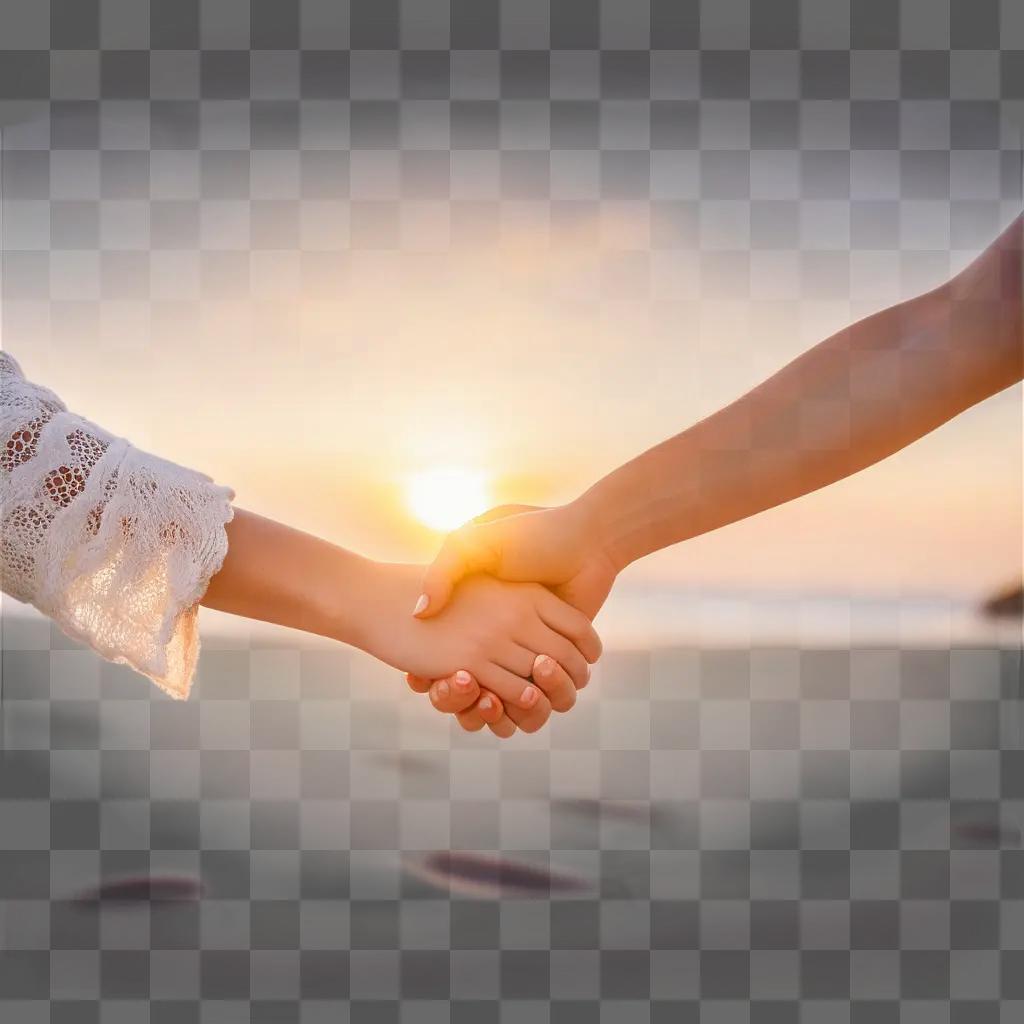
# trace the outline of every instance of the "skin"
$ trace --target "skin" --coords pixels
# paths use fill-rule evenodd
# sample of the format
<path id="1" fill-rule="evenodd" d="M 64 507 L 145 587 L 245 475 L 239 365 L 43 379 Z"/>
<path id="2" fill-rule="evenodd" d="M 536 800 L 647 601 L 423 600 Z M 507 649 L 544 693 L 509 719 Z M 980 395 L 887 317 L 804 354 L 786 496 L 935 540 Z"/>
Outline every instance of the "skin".
<path id="1" fill-rule="evenodd" d="M 471 677 L 456 686 L 454 678 L 433 680 L 407 673 L 407 683 L 414 692 L 428 695 L 436 710 L 455 715 L 461 726 L 468 731 L 479 731 L 485 724 L 499 737 L 506 738 L 514 733 L 517 715 L 516 708 L 504 709 L 498 697 Z M 551 587 L 554 593 L 592 618 L 597 614 L 607 597 L 615 578 L 615 573 L 610 563 L 601 556 L 583 562 L 578 569 L 568 574 L 565 582 Z M 589 680 L 578 687 L 557 662 L 539 656 L 533 677 L 546 691 L 556 686 L 561 694 L 561 701 L 552 701 L 553 711 L 567 712 L 575 705 L 577 693 Z M 473 520 L 474 525 L 515 516 L 525 522 L 524 512 L 551 511 L 523 505 L 508 505 L 499 507 Z"/>
<path id="2" fill-rule="evenodd" d="M 519 727 L 528 732 L 536 731 L 537 723 L 525 720 L 522 711 L 512 704 L 506 708 L 501 700 L 489 690 L 480 686 L 469 672 L 459 672 L 452 678 L 433 681 L 409 673 L 406 678 L 411 689 L 416 693 L 427 694 L 435 709 L 441 712 L 454 714 L 462 728 L 470 732 L 477 732 L 486 726 L 500 738 L 509 738 Z M 572 679 L 559 664 L 547 656 L 538 655 L 533 670 L 533 680 L 548 694 L 557 686 L 567 697 L 564 703 L 552 704 L 552 710 L 563 712 L 569 710 L 575 703 L 576 687 Z"/>
<path id="3" fill-rule="evenodd" d="M 1024 375 L 1024 327 L 1022 311 L 1024 216 L 1019 216 L 971 265 L 941 287 L 863 319 L 817 345 L 732 404 L 611 472 L 569 505 L 477 519 L 449 536 L 425 575 L 416 613 L 422 619 L 444 612 L 453 589 L 466 574 L 485 572 L 503 579 L 540 581 L 591 617 L 598 610 L 620 570 L 645 555 L 772 508 L 840 480 L 895 453 L 977 403 L 1020 381 Z"/>
<path id="4" fill-rule="evenodd" d="M 536 731 L 533 721 L 524 725 L 522 711 L 513 705 L 505 706 L 499 697 L 487 688 L 480 686 L 469 672 L 461 672 L 450 678 L 434 680 L 410 674 L 406 675 L 407 683 L 414 692 L 427 695 L 437 711 L 455 715 L 459 723 L 466 731 L 477 732 L 486 725 L 499 738 L 507 738 L 515 733 L 517 726 L 528 732 Z M 578 687 L 565 670 L 554 659 L 538 654 L 531 677 L 546 694 L 560 693 L 561 699 L 550 699 L 551 710 L 563 713 L 575 706 L 577 690 L 587 685 L 589 678 Z"/>
<path id="5" fill-rule="evenodd" d="M 231 613 L 296 628 L 354 645 L 402 671 L 434 679 L 452 676 L 459 669 L 466 670 L 495 696 L 519 729 L 536 732 L 550 716 L 552 704 L 565 705 L 566 678 L 572 693 L 589 678 L 589 666 L 601 653 L 600 641 L 586 616 L 538 584 L 504 582 L 484 575 L 464 579 L 444 613 L 430 620 L 416 620 L 406 613 L 409 602 L 416 599 L 423 567 L 375 562 L 302 532 L 238 507 L 228 528 L 229 549 L 222 568 L 212 579 L 201 604 Z M 558 662 L 565 671 L 532 681 L 530 677 L 538 654 Z M 509 732 L 508 723 L 502 723 L 499 732 Z"/>

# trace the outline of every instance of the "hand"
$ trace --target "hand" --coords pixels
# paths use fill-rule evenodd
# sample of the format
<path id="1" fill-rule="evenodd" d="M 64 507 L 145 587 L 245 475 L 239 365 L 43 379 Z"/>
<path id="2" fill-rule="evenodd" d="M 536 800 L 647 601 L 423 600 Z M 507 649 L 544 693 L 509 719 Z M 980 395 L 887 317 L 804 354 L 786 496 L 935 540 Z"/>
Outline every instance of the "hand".
<path id="1" fill-rule="evenodd" d="M 579 505 L 571 504 L 553 508 L 539 508 L 521 505 L 501 506 L 475 519 L 447 537 L 437 557 L 424 576 L 422 593 L 417 601 L 415 615 L 422 619 L 438 614 L 449 603 L 455 585 L 468 574 L 483 572 L 509 581 L 529 581 L 547 584 L 561 598 L 591 618 L 597 614 L 607 597 L 618 570 L 595 539 L 595 533 Z"/>
<path id="2" fill-rule="evenodd" d="M 454 715 L 463 729 L 470 732 L 480 731 L 486 725 L 498 738 L 510 738 L 517 730 L 516 722 L 507 714 L 501 701 L 487 690 L 482 689 L 471 674 L 463 670 L 452 677 L 433 681 L 407 673 L 406 681 L 412 691 L 419 694 L 427 694 L 434 708 L 441 713 Z"/>
<path id="3" fill-rule="evenodd" d="M 508 505 L 495 508 L 473 520 L 446 541 L 446 547 L 428 572 L 428 576 L 440 567 L 440 585 L 426 583 L 430 610 L 420 618 L 435 614 L 444 606 L 440 598 L 431 600 L 428 595 L 443 593 L 446 602 L 454 585 L 468 570 L 469 564 L 493 566 L 494 562 L 486 550 L 488 535 L 479 527 L 501 520 L 501 526 L 514 527 L 517 535 L 525 519 L 529 525 L 523 533 L 537 529 L 541 522 L 561 539 L 554 545 L 566 558 L 559 568 L 554 559 L 547 560 L 548 571 L 565 577 L 565 582 L 552 588 L 556 594 L 591 617 L 597 613 L 607 596 L 616 574 L 609 560 L 601 556 L 595 543 L 588 555 L 585 543 L 573 554 L 572 545 L 587 534 L 583 529 L 572 529 L 572 515 L 555 515 L 561 510 L 522 505 Z M 499 698 L 482 687 L 467 673 L 435 681 L 409 674 L 406 681 L 415 693 L 428 693 L 436 710 L 456 715 L 461 726 L 468 731 L 478 731 L 486 724 L 496 736 L 505 737 L 513 734 L 522 712 L 515 708 L 504 709 Z M 571 680 L 563 668 L 553 661 L 538 657 L 532 677 L 548 696 L 554 710 L 567 711 L 575 702 L 575 686 L 571 695 L 563 694 L 561 701 L 551 692 L 552 688 L 564 689 Z M 463 557 L 474 546 L 486 548 Z M 529 518 L 524 513 L 538 513 Z"/>
<path id="4" fill-rule="evenodd" d="M 480 731 L 486 725 L 498 738 L 508 738 L 517 731 L 517 726 L 526 732 L 535 732 L 546 722 L 551 710 L 565 712 L 575 705 L 577 691 L 575 684 L 564 668 L 546 655 L 538 655 L 534 663 L 532 674 L 533 681 L 548 697 L 549 707 L 541 713 L 537 708 L 527 713 L 513 705 L 506 709 L 500 699 L 488 690 L 481 687 L 469 672 L 462 670 L 452 677 L 433 681 L 407 673 L 406 681 L 414 693 L 428 694 L 435 709 L 441 712 L 454 714 L 463 729 L 470 732 Z"/>
<path id="5" fill-rule="evenodd" d="M 414 566 L 371 564 L 361 590 L 364 598 L 356 644 L 381 660 L 415 676 L 439 680 L 462 668 L 470 673 L 508 708 L 521 712 L 519 726 L 534 732 L 550 716 L 551 702 L 545 692 L 530 681 L 536 655 L 546 655 L 565 669 L 569 682 L 551 689 L 557 703 L 574 699 L 576 688 L 586 684 L 590 666 L 601 654 L 600 641 L 586 617 L 537 584 L 506 584 L 483 575 L 463 580 L 443 614 L 424 622 L 406 615 L 417 588 L 423 570 Z"/>

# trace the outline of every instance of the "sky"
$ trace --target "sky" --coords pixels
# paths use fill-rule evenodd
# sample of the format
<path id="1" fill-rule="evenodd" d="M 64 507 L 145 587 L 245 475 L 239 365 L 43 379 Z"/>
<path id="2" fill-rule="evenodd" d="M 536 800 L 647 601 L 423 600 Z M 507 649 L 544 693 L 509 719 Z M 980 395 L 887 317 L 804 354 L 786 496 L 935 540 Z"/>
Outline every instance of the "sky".
<path id="1" fill-rule="evenodd" d="M 449 12 L 448 5 L 418 4 L 398 22 L 369 4 L 360 18 L 268 16 L 258 26 L 205 8 L 197 42 L 222 56 L 203 60 L 139 19 L 106 26 L 103 45 L 148 54 L 148 74 L 118 76 L 101 50 L 50 51 L 46 21 L 20 16 L 7 42 L 38 68 L 0 108 L 2 344 L 73 408 L 149 450 L 201 470 L 236 489 L 237 503 L 385 559 L 428 559 L 442 538 L 411 516 L 407 492 L 415 473 L 456 466 L 485 478 L 495 501 L 568 501 L 621 462 L 711 413 L 850 321 L 939 284 L 978 253 L 1021 208 L 1020 117 L 1011 53 L 1024 47 L 1020 4 L 977 4 L 970 26 L 917 3 L 886 20 L 879 5 L 784 4 L 776 17 L 743 2 L 702 4 L 700 20 L 674 17 L 672 5 L 657 5 L 653 20 L 627 0 L 554 9 L 534 1 Z M 815 495 L 648 558 L 628 571 L 637 583 L 852 593 L 985 595 L 1022 574 L 1022 398 L 1019 386 L 971 411 L 884 463 Z M 308 65 L 309 45 L 330 57 Z"/>
<path id="2" fill-rule="evenodd" d="M 68 347 L 48 367 L 15 346 L 29 372 L 37 368 L 72 407 L 146 448 L 200 469 L 237 489 L 237 503 L 384 559 L 429 559 L 441 536 L 415 520 L 407 499 L 410 479 L 427 468 L 457 466 L 483 475 L 495 500 L 548 504 L 570 499 L 616 465 L 730 401 L 817 340 L 895 297 L 892 285 L 854 303 L 849 296 L 815 302 L 756 298 L 745 281 L 736 299 L 701 293 L 699 271 L 683 249 L 638 256 L 626 246 L 642 244 L 651 224 L 609 219 L 600 225 L 604 248 L 585 245 L 579 231 L 563 237 L 521 225 L 490 250 L 353 253 L 342 285 L 326 289 L 282 282 L 263 304 L 226 294 L 192 312 L 188 327 L 151 320 L 149 345 L 107 335 L 107 347 L 121 357 L 98 361 L 88 347 Z M 631 568 L 630 579 L 691 586 L 898 594 L 941 593 L 980 596 L 1018 575 L 1021 549 L 1021 393 L 1017 387 L 983 404 L 886 462 L 827 490 L 658 554 Z M 624 252 L 636 272 L 620 276 Z M 897 284 L 910 295 L 921 280 Z"/>

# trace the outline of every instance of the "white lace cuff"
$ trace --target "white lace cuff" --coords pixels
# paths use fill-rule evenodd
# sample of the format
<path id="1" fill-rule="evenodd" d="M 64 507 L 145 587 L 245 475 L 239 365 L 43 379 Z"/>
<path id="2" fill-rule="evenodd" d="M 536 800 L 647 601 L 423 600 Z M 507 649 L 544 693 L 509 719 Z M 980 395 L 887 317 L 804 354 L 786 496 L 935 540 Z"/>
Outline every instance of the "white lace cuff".
<path id="1" fill-rule="evenodd" d="M 227 553 L 226 525 L 232 518 L 233 489 L 215 484 L 209 476 L 146 453 L 81 417 L 71 414 L 52 392 L 26 381 L 14 360 L 0 352 L 0 382 L 2 386 L 0 455 L 3 495 L 2 532 L 0 546 L 4 591 L 37 607 L 69 635 L 84 642 L 111 661 L 130 665 L 174 698 L 183 699 L 189 695 L 200 647 L 197 618 L 198 603 Z"/>

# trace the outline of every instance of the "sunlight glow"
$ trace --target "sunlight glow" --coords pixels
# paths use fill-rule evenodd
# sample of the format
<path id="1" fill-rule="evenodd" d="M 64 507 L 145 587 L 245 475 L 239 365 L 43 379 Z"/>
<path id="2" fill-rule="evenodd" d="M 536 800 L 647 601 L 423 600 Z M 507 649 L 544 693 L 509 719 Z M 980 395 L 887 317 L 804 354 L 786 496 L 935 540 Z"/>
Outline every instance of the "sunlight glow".
<path id="1" fill-rule="evenodd" d="M 437 467 L 414 473 L 408 481 L 406 498 L 409 509 L 417 520 L 431 529 L 447 532 L 460 526 L 471 518 L 487 510 L 493 503 L 485 475 L 481 472 L 459 467 Z"/>

